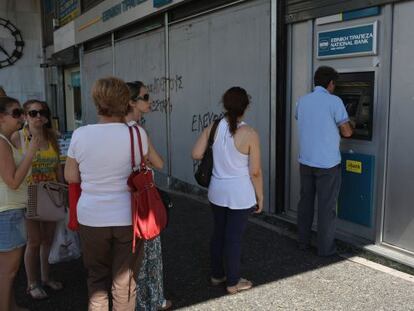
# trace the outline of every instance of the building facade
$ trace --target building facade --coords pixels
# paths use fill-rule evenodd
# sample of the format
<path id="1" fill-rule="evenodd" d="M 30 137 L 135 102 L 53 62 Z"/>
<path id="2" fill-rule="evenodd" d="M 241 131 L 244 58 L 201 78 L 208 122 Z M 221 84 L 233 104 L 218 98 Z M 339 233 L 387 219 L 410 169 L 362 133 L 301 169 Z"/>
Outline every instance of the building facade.
<path id="1" fill-rule="evenodd" d="M 148 85 L 153 102 L 152 111 L 143 121 L 154 143 L 168 164 L 158 177 L 158 182 L 186 192 L 204 193 L 196 184 L 193 175 L 196 165 L 190 158 L 192 145 L 201 131 L 222 114 L 221 96 L 231 85 L 243 86 L 251 96 L 252 105 L 247 113 L 247 122 L 257 129 L 261 137 L 262 155 L 267 212 L 295 224 L 299 191 L 298 144 L 296 125 L 293 113 L 297 99 L 312 90 L 312 76 L 318 65 L 334 66 L 341 73 L 336 92 L 343 100 L 356 128 L 353 138 L 342 140 L 341 149 L 343 156 L 343 183 L 338 204 L 338 237 L 407 264 L 414 266 L 414 212 L 412 208 L 414 166 L 409 162 L 414 155 L 410 142 L 410 134 L 414 126 L 411 120 L 414 75 L 410 57 L 414 48 L 410 20 L 414 12 L 414 1 L 380 0 L 315 0 L 197 0 L 72 0 L 44 1 L 37 5 L 42 14 L 41 59 L 31 60 L 39 80 L 30 87 L 40 84 L 38 96 L 45 96 L 51 104 L 61 130 L 70 132 L 82 125 L 96 122 L 97 118 L 90 94 L 92 85 L 98 78 L 114 75 L 128 81 L 141 80 Z M 4 69 L 0 69 L 0 83 L 20 97 L 36 95 L 20 95 L 18 89 L 27 84 L 7 80 Z"/>

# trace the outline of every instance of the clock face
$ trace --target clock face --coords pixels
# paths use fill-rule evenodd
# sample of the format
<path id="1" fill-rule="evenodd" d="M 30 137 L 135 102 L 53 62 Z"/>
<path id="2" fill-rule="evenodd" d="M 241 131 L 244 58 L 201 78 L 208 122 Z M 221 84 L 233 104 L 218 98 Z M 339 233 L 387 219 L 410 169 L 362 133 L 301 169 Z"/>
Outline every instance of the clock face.
<path id="1" fill-rule="evenodd" d="M 22 57 L 23 53 L 24 42 L 20 32 L 10 21 L 0 18 L 0 69 L 4 67 L 13 65 L 16 61 Z"/>

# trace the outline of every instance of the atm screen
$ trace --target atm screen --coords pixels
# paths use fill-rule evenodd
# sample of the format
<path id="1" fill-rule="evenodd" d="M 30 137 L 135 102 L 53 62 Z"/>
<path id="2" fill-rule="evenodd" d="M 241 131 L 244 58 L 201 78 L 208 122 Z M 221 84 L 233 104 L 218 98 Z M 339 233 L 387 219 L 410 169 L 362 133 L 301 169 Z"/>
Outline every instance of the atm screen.
<path id="1" fill-rule="evenodd" d="M 336 84 L 335 95 L 339 96 L 343 101 L 352 124 L 354 125 L 354 133 L 351 138 L 355 139 L 368 140 L 372 140 L 373 116 L 374 84 L 375 78 L 375 72 L 353 72 L 351 73 L 341 73 Z"/>

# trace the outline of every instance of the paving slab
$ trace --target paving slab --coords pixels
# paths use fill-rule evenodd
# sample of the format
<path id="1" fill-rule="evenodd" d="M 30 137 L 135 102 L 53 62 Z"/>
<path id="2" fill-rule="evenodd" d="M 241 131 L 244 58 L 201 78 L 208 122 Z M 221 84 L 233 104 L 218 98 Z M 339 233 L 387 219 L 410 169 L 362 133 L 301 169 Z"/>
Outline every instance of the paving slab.
<path id="1" fill-rule="evenodd" d="M 171 195 L 175 205 L 171 212 L 169 226 L 162 236 L 166 296 L 173 301 L 175 310 L 353 310 L 414 310 L 414 283 L 396 276 L 376 270 L 338 256 L 327 258 L 321 258 L 315 255 L 314 251 L 304 252 L 297 249 L 295 241 L 257 224 L 250 222 L 247 228 L 243 243 L 242 266 L 242 276 L 252 281 L 255 285 L 254 289 L 235 295 L 226 295 L 225 287 L 213 287 L 209 285 L 209 243 L 212 227 L 212 218 L 208 205 L 183 195 Z M 46 301 L 34 302 L 24 293 L 26 284 L 23 270 L 20 271 L 16 285 L 16 293 L 19 304 L 34 310 L 44 311 L 53 310 L 87 310 L 86 274 L 80 260 L 53 265 L 53 276 L 66 284 L 64 290 L 57 293 L 50 293 L 51 297 Z"/>

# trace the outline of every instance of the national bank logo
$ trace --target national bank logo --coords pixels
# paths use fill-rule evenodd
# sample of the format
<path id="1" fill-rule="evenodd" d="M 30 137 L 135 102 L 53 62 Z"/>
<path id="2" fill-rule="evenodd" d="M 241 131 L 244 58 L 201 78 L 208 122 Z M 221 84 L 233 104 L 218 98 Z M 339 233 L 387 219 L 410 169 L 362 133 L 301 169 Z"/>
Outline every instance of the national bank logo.
<path id="1" fill-rule="evenodd" d="M 328 49 L 329 47 L 329 40 L 325 39 L 321 39 L 319 43 L 319 49 L 321 50 Z"/>

